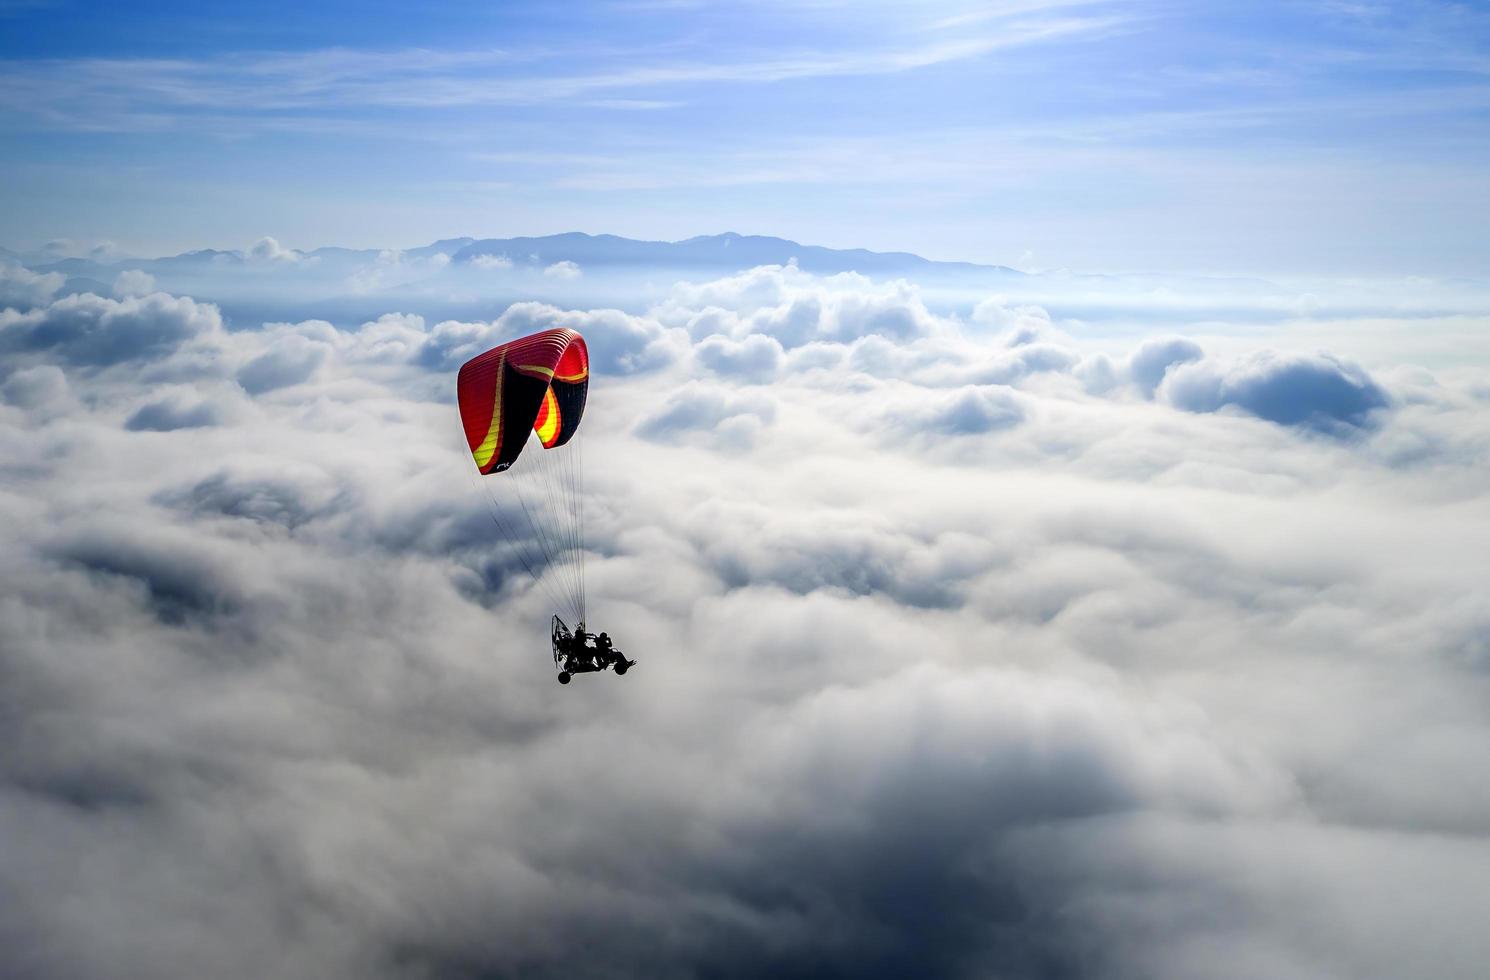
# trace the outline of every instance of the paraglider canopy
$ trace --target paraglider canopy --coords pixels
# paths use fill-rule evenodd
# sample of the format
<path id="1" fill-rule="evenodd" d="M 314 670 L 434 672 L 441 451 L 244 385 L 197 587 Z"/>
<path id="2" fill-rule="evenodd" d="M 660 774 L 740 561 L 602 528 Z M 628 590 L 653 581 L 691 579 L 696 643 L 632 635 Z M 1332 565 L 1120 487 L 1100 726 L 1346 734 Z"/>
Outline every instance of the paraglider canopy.
<path id="1" fill-rule="evenodd" d="M 522 452 L 529 430 L 535 432 L 546 450 L 567 444 L 576 432 L 584 411 L 588 385 L 588 350 L 582 335 L 573 330 L 559 327 L 506 343 L 475 357 L 461 367 L 457 382 L 457 394 L 464 430 L 477 467 L 483 475 L 506 471 Z"/>
<path id="2" fill-rule="evenodd" d="M 516 558 L 556 605 L 583 620 L 585 609 L 583 484 L 577 432 L 585 410 L 589 376 L 588 352 L 583 336 L 571 329 L 555 328 L 507 342 L 475 357 L 463 365 L 457 377 L 457 398 L 463 429 L 498 531 L 505 542 L 505 555 Z"/>

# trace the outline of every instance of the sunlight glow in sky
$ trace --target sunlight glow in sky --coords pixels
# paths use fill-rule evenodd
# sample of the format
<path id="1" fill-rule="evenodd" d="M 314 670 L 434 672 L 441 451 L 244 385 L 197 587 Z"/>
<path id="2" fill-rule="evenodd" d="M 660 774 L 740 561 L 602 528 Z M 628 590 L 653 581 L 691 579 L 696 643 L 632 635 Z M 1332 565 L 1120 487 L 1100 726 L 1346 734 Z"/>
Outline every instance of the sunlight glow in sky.
<path id="1" fill-rule="evenodd" d="M 357 3 L 229 5 L 166 2 L 89 5 L 61 2 L 0 2 L 0 209 L 6 216 L 2 245 L 28 249 L 59 236 L 147 253 L 245 245 L 267 233 L 292 246 L 406 247 L 453 235 L 500 236 L 580 230 L 668 240 L 728 230 L 1041 269 L 1478 275 L 1490 257 L 1490 14 L 1475 5 L 1431 2 L 1188 3 L 1012 0 L 986 3 L 720 3 L 656 0 L 582 4 Z"/>

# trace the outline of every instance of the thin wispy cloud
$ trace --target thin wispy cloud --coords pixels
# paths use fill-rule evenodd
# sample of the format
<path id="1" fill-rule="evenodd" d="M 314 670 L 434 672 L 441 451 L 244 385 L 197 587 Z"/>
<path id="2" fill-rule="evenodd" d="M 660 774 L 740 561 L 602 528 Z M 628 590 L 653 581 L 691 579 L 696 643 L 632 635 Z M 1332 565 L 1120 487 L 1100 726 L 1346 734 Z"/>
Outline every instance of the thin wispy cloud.
<path id="1" fill-rule="evenodd" d="M 683 60 L 591 74 L 523 74 L 510 72 L 514 58 L 501 52 L 360 51 L 333 49 L 300 55 L 255 55 L 196 61 L 96 59 L 7 63 L 0 71 L 0 107 L 63 124 L 73 120 L 97 129 L 108 112 L 155 117 L 228 109 L 251 115 L 309 110 L 385 108 L 396 109 L 537 105 L 609 92 L 687 87 L 715 83 L 771 83 L 819 78 L 894 74 L 980 57 L 1002 49 L 1097 33 L 1120 22 L 1116 19 L 1066 19 L 1012 23 L 1006 30 L 985 36 L 882 50 L 831 55 L 803 54 L 710 62 Z M 676 100 L 617 98 L 592 101 L 597 107 L 658 109 L 678 104 Z"/>
<path id="2" fill-rule="evenodd" d="M 963 11 L 935 19 L 923 25 L 923 29 L 937 31 L 960 29 L 1008 18 L 1032 14 L 1049 13 L 1077 8 L 1111 7 L 1117 4 L 1117 0 L 990 0 Z"/>
<path id="3" fill-rule="evenodd" d="M 587 228 L 661 239 L 740 227 L 805 239 L 952 254 L 1007 264 L 1030 250 L 1061 266 L 1185 265 L 1219 272 L 1306 263 L 1316 271 L 1473 271 L 1471 235 L 1434 246 L 1430 229 L 1490 221 L 1490 197 L 1470 176 L 1485 158 L 1484 16 L 1452 5 L 1401 1 L 1354 12 L 1323 5 L 1286 5 L 1265 16 L 1200 4 L 1017 2 L 980 5 L 821 4 L 593 6 L 562 24 L 525 8 L 452 10 L 419 20 L 357 16 L 358 29 L 329 39 L 310 25 L 178 33 L 141 27 L 143 42 L 36 43 L 0 50 L 0 110 L 17 232 L 36 244 L 59 231 L 36 227 L 27 207 L 75 172 L 107 194 L 123 180 L 134 189 L 113 202 L 155 200 L 153 250 L 185 249 L 204 214 L 231 215 L 235 238 L 263 234 L 251 210 L 274 209 L 280 229 L 343 240 L 385 248 L 379 228 L 394 219 L 408 229 L 397 242 L 448 236 L 461 220 L 515 225 L 460 230 L 509 233 Z M 1379 204 L 1372 228 L 1337 232 L 1335 195 L 1316 175 L 1331 164 L 1350 172 L 1346 185 Z M 252 181 L 251 157 L 284 175 L 252 209 L 205 173 Z M 1084 229 L 1035 225 L 1024 213 L 1080 210 Z M 552 155 L 552 166 L 480 159 L 482 152 Z M 70 234 L 126 233 L 88 226 L 78 196 Z M 116 137 L 131 149 L 107 168 L 97 155 Z M 859 196 L 872 186 L 883 217 L 870 219 Z M 1138 244 L 1127 236 L 1137 214 L 1146 215 Z M 361 201 L 390 201 L 375 221 Z M 40 14 L 25 28 L 46 40 Z M 191 187 L 192 207 L 170 203 Z M 64 133 L 77 144 L 30 137 Z"/>

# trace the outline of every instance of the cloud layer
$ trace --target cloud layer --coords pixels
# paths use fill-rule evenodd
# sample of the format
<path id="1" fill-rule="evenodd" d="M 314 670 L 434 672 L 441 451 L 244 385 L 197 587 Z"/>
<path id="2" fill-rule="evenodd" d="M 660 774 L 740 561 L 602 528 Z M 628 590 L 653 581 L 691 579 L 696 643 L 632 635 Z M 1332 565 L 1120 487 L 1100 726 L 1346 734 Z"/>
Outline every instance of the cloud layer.
<path id="1" fill-rule="evenodd" d="M 1414 367 L 1410 333 L 1395 360 L 1344 349 L 1223 349 L 1182 336 L 1105 340 L 1037 309 L 988 300 L 966 319 L 932 311 L 911 283 L 810 276 L 787 265 L 672 288 L 644 313 L 517 302 L 493 319 L 435 321 L 394 312 L 347 331 L 314 319 L 228 331 L 215 306 L 132 282 L 115 299 L 35 287 L 0 317 L 0 520 L 0 806 L 0 971 L 43 978 L 199 973 L 222 977 L 747 976 L 1472 977 L 1490 954 L 1476 911 L 1490 895 L 1490 794 L 1482 789 L 1490 625 L 1481 596 L 1490 550 L 1490 378 Z M 551 325 L 582 330 L 596 365 L 584 430 L 590 620 L 641 662 L 633 673 L 554 684 L 545 643 L 549 604 L 489 515 L 450 405 L 453 369 L 486 346 Z"/>

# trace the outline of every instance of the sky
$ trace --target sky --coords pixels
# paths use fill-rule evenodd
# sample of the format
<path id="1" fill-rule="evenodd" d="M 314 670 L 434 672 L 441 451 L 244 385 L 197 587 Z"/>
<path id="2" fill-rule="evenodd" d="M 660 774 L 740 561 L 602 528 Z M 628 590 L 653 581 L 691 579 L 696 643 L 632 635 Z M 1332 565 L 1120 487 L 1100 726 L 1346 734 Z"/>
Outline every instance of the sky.
<path id="1" fill-rule="evenodd" d="M 981 6 L 623 3 L 594 7 L 305 5 L 246 16 L 237 7 L 0 2 L 3 235 L 0 267 L 0 976 L 45 980 L 179 976 L 337 980 L 810 977 L 1041 980 L 1480 980 L 1490 959 L 1490 603 L 1490 292 L 1484 269 L 1483 16 L 1473 5 L 1004 3 Z M 559 327 L 584 336 L 590 367 L 586 408 L 574 442 L 479 477 L 454 399 L 460 365 L 500 343 Z M 711 263 L 619 264 L 594 240 L 471 245 L 449 238 L 578 230 L 677 239 L 728 228 L 847 248 L 903 249 L 1024 269 L 954 269 L 713 241 Z M 582 562 L 587 627 L 607 631 L 636 667 L 557 682 L 548 633 Z M 540 537 L 583 504 L 581 545 L 551 562 Z M 540 462 L 573 464 L 573 489 L 547 486 Z M 209 246 L 228 253 L 132 260 Z"/>
<path id="2" fill-rule="evenodd" d="M 243 246 L 267 235 L 301 250 L 326 245 L 404 249 L 454 235 L 497 237 L 581 230 L 669 241 L 727 230 L 1037 269 L 1284 274 L 1480 275 L 1488 263 L 1490 14 L 1476 4 L 1429 2 L 1174 3 L 1167 0 L 1007 0 L 975 4 L 622 2 L 575 4 L 364 3 L 280 4 L 22 2 L 0 5 L 0 159 L 6 246 L 32 249 L 53 238 L 111 242 L 136 255 Z"/>

